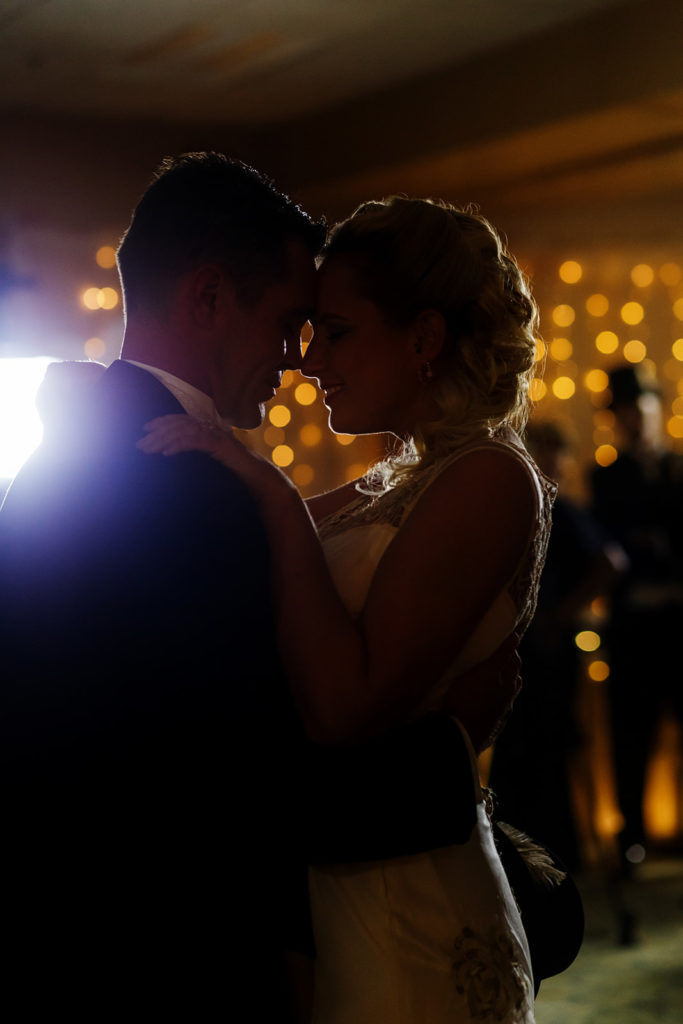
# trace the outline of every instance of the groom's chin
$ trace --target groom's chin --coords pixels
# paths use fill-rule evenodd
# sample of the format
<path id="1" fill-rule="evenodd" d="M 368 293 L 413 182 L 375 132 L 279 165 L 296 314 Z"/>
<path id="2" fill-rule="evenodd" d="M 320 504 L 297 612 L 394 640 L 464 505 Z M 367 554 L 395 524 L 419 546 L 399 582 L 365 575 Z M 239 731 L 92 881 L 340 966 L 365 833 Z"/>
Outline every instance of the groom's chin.
<path id="1" fill-rule="evenodd" d="M 256 406 L 248 410 L 242 410 L 239 417 L 233 417 L 231 425 L 240 429 L 248 430 L 257 428 L 263 423 L 265 416 L 265 404 L 261 403 Z"/>

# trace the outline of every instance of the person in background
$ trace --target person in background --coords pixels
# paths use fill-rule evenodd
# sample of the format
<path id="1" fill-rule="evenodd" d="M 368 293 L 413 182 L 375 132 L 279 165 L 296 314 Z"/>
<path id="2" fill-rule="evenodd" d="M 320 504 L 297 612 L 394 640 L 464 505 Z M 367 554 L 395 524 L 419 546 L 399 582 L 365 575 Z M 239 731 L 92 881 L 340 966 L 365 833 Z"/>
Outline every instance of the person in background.
<path id="1" fill-rule="evenodd" d="M 672 451 L 664 439 L 661 394 L 657 381 L 635 365 L 615 366 L 609 374 L 609 406 L 615 417 L 617 459 L 608 466 L 595 466 L 590 475 L 593 514 L 599 523 L 619 542 L 628 556 L 629 570 L 619 579 L 613 592 L 607 638 L 610 662 L 609 697 L 617 796 L 624 823 L 618 837 L 622 871 L 627 874 L 646 856 L 647 842 L 643 817 L 643 801 L 647 768 L 662 715 L 670 715 L 683 727 L 683 688 L 680 671 L 680 641 L 683 619 L 683 456 Z"/>
<path id="2" fill-rule="evenodd" d="M 567 461 L 571 458 L 571 446 L 562 425 L 554 421 L 530 420 L 524 439 L 538 466 L 549 477 L 557 481 L 560 488 L 552 512 L 552 527 L 545 565 L 542 572 L 536 612 L 519 647 L 524 669 L 524 685 L 505 729 L 495 743 L 489 778 L 500 816 L 549 846 L 573 872 L 581 866 L 581 853 L 571 792 L 570 773 L 575 766 L 574 759 L 583 742 L 575 712 L 581 655 L 575 643 L 576 632 L 584 626 L 586 609 L 596 597 L 608 596 L 626 563 L 624 553 L 614 541 L 608 540 L 587 509 L 564 493 Z"/>
<path id="3" fill-rule="evenodd" d="M 320 724 L 325 742 L 343 746 L 402 723 L 426 721 L 436 711 L 465 719 L 475 694 L 456 675 L 486 658 L 506 637 L 524 632 L 534 612 L 537 584 L 545 554 L 555 487 L 537 468 L 516 432 L 526 424 L 536 345 L 537 309 L 525 278 L 488 221 L 474 211 L 437 201 L 395 197 L 365 204 L 332 230 L 321 261 L 313 338 L 303 360 L 303 373 L 318 378 L 337 433 L 390 433 L 399 448 L 360 480 L 303 503 L 288 477 L 219 429 L 181 416 L 152 422 L 138 446 L 153 458 L 199 449 L 208 452 L 242 476 L 256 499 L 272 541 L 280 647 L 300 709 Z M 534 980 L 525 932 L 496 848 L 471 746 L 463 768 L 476 812 L 464 835 L 392 860 L 379 854 L 372 862 L 320 856 L 308 872 L 316 956 L 312 1018 L 315 1024 L 433 1024 L 482 1021 L 528 1024 L 534 1020 Z M 445 794 L 437 815 L 445 825 L 452 817 L 457 775 L 446 782 L 436 775 L 416 795 L 429 806 L 435 786 Z M 373 785 L 378 816 L 382 818 L 383 788 Z"/>

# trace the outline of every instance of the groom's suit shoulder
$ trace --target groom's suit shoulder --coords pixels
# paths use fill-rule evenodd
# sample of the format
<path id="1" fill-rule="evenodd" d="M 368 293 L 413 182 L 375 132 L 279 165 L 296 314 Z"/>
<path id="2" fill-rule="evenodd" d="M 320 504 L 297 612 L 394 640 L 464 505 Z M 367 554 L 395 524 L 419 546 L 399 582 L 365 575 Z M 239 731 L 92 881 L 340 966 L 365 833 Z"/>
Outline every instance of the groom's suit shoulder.
<path id="1" fill-rule="evenodd" d="M 169 524 L 195 513 L 207 528 L 213 521 L 227 537 L 225 515 L 242 518 L 247 527 L 259 525 L 254 502 L 239 479 L 206 455 L 194 453 L 171 457 L 145 455 L 134 446 L 144 431 L 144 424 L 155 417 L 184 411 L 172 394 L 149 372 L 125 361 L 115 361 L 96 384 L 83 391 L 57 421 L 46 424 L 45 440 L 13 481 L 6 498 L 1 522 L 7 531 L 12 523 L 25 535 L 31 525 L 52 520 L 51 533 L 86 528 L 82 518 L 95 514 L 100 517 L 100 534 L 105 524 L 114 529 L 117 522 L 130 529 L 144 529 L 147 521 L 156 511 Z"/>
<path id="2" fill-rule="evenodd" d="M 236 477 L 206 455 L 193 453 L 170 457 L 146 455 L 134 447 L 146 422 L 158 415 L 183 411 L 173 397 L 150 373 L 125 364 L 114 364 L 61 429 L 47 439 L 14 480 L 0 515 L 0 610 L 7 609 L 5 621 L 17 675 L 37 677 L 57 669 L 75 678 L 89 678 L 95 665 L 100 676 L 94 692 L 106 690 L 104 679 L 124 678 L 157 694 L 176 679 L 181 689 L 196 687 L 196 665 L 203 665 L 201 689 L 207 700 L 222 702 L 232 679 L 265 681 L 256 703 L 254 686 L 234 695 L 233 704 L 247 714 L 259 714 L 281 685 L 269 588 L 269 550 L 264 529 L 251 495 Z"/>
<path id="3" fill-rule="evenodd" d="M 140 591 L 155 592 L 164 601 L 163 583 L 172 579 L 174 592 L 184 586 L 189 596 L 207 588 L 212 596 L 221 582 L 224 589 L 222 604 L 232 605 L 230 591 L 239 586 L 247 598 L 263 589 L 268 571 L 268 549 L 265 532 L 252 497 L 239 479 L 209 457 L 197 452 L 170 457 L 146 455 L 134 447 L 146 423 L 156 416 L 183 411 L 178 402 L 150 373 L 130 364 L 116 362 L 52 432 L 12 482 L 0 515 L 0 562 L 23 593 L 51 593 L 51 582 L 75 595 L 88 590 L 94 602 L 121 601 L 124 593 L 129 606 Z"/>

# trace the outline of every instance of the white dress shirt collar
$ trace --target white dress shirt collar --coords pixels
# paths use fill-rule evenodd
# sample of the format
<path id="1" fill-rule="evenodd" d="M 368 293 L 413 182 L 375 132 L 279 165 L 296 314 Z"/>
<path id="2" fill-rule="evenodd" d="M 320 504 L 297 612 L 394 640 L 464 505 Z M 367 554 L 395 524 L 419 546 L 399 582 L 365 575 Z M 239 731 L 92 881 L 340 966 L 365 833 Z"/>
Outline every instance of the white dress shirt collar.
<path id="1" fill-rule="evenodd" d="M 125 360 L 133 365 L 137 366 L 153 375 L 157 379 L 168 389 L 181 404 L 186 413 L 195 418 L 202 421 L 225 427 L 227 423 L 219 414 L 212 399 L 199 389 L 165 370 L 133 360 Z"/>

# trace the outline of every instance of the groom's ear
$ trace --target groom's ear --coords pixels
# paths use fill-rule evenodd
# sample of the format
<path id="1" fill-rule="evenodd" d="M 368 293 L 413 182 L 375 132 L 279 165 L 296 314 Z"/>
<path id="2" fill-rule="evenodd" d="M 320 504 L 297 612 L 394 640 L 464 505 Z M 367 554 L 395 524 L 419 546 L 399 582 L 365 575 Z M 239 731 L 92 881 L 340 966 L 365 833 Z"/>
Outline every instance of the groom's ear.
<path id="1" fill-rule="evenodd" d="M 189 277 L 186 294 L 188 305 L 188 312 L 191 319 L 198 327 L 206 329 L 213 327 L 219 310 L 221 290 L 225 283 L 225 274 L 220 267 L 213 265 L 204 265 L 193 271 Z"/>

